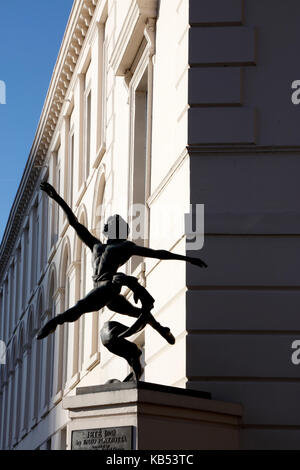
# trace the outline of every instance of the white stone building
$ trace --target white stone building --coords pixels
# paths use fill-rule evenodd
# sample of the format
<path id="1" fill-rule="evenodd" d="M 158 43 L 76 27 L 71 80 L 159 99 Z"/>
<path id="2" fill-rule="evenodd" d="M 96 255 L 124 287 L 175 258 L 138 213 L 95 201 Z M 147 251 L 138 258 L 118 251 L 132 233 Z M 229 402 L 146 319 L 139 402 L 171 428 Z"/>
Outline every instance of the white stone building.
<path id="1" fill-rule="evenodd" d="M 186 66 L 185 44 L 187 35 L 187 5 L 173 5 L 172 23 L 168 21 L 169 12 L 161 10 L 161 29 L 156 32 L 157 2 L 146 0 L 76 0 L 69 19 L 33 145 L 1 245 L 1 336 L 7 346 L 7 364 L 1 368 L 1 448 L 34 449 L 65 448 L 67 412 L 61 407 L 62 397 L 73 393 L 77 385 L 101 384 L 114 377 L 123 379 L 129 370 L 125 361 L 112 355 L 99 344 L 99 330 L 103 322 L 115 315 L 108 311 L 84 315 L 75 323 L 65 324 L 46 340 L 39 342 L 35 339 L 36 332 L 51 316 L 65 310 L 92 288 L 91 254 L 68 224 L 63 212 L 39 190 L 39 181 L 48 180 L 71 206 L 79 220 L 100 237 L 104 218 L 116 212 L 127 219 L 133 203 L 147 204 L 148 212 L 161 223 L 160 204 L 188 202 L 188 163 L 185 150 L 186 130 L 184 113 L 188 90 L 179 83 Z M 147 364 L 145 379 L 185 387 L 185 334 L 184 319 L 185 265 L 171 262 L 172 280 L 161 294 L 162 277 L 167 277 L 170 268 L 153 259 L 148 263 L 138 259 L 126 268 L 127 272 L 135 273 L 143 283 L 147 271 L 147 287 L 157 299 L 156 317 L 171 327 L 178 339 L 173 349 L 154 331 L 146 331 L 135 340 L 143 347 L 145 339 L 152 349 L 145 348 L 144 360 Z M 168 219 L 150 239 L 151 246 L 171 249 L 184 254 L 184 211 L 175 230 L 170 230 Z M 166 25 L 178 46 L 170 51 L 164 37 Z M 164 79 L 172 69 L 172 87 L 165 89 Z M 167 367 L 168 361 L 176 361 L 177 367 L 173 369 Z M 168 125 L 164 130 L 160 125 L 163 121 Z M 124 323 L 130 324 L 130 319 L 124 317 Z"/>
<path id="2" fill-rule="evenodd" d="M 184 216 L 192 204 L 205 204 L 205 245 L 199 254 L 208 262 L 208 270 L 202 270 L 178 261 L 134 260 L 124 268 L 139 277 L 156 300 L 154 314 L 161 323 L 169 326 L 176 337 L 176 346 L 170 346 L 149 326 L 134 340 L 144 347 L 145 381 L 209 391 L 215 399 L 242 403 L 244 410 L 240 448 L 299 448 L 300 419 L 298 401 L 300 368 L 291 361 L 292 345 L 299 334 L 299 273 L 298 264 L 300 224 L 298 111 L 289 98 L 290 84 L 296 78 L 293 57 L 297 57 L 299 1 L 292 0 L 75 0 L 58 57 L 33 145 L 12 209 L 0 249 L 0 338 L 7 346 L 6 366 L 0 365 L 0 448 L 5 449 L 62 449 L 66 447 L 67 412 L 62 408 L 62 398 L 75 393 L 75 387 L 101 384 L 114 377 L 122 379 L 129 373 L 125 361 L 111 355 L 99 344 L 99 331 L 103 322 L 113 317 L 130 325 L 130 321 L 106 310 L 85 315 L 77 322 L 59 327 L 55 333 L 42 342 L 35 341 L 36 332 L 47 319 L 71 306 L 92 287 L 90 253 L 80 242 L 61 211 L 39 189 L 39 182 L 47 179 L 69 203 L 80 221 L 99 237 L 104 219 L 110 214 L 118 213 L 133 222 L 132 203 L 145 204 L 148 229 L 145 244 L 186 254 Z"/>

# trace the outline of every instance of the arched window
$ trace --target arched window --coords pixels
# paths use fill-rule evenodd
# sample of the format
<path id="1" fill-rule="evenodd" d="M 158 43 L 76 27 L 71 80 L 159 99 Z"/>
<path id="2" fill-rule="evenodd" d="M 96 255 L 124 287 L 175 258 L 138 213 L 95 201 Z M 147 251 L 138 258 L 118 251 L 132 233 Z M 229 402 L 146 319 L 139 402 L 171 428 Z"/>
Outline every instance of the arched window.
<path id="1" fill-rule="evenodd" d="M 22 408 L 21 410 L 22 402 L 22 395 L 24 391 L 23 374 L 23 369 L 24 363 L 23 365 L 24 349 L 24 332 L 23 325 L 21 325 L 19 331 L 18 346 L 17 369 L 17 375 L 15 379 L 15 385 L 16 391 L 15 396 L 16 402 L 14 408 L 15 412 L 14 421 L 14 434 L 13 436 L 14 442 L 17 442 L 19 439 L 21 431 L 21 416 Z"/>
<path id="2" fill-rule="evenodd" d="M 103 242 L 103 237 L 102 233 L 104 224 L 105 212 L 105 187 L 106 183 L 105 178 L 105 166 L 101 165 L 98 172 L 98 176 L 96 181 L 94 198 L 93 207 L 93 221 L 92 219 L 93 234 Z M 101 315 L 98 311 L 93 314 L 92 328 L 91 349 L 91 356 L 95 355 L 99 350 L 99 329 L 100 323 L 99 316 Z"/>
<path id="3" fill-rule="evenodd" d="M 85 244 L 81 243 L 80 258 L 80 299 L 84 298 L 86 294 L 86 269 L 87 257 Z M 82 315 L 79 320 L 79 326 L 80 324 L 79 331 L 79 370 L 81 370 L 84 362 L 84 347 L 85 325 L 85 315 Z"/>
<path id="4" fill-rule="evenodd" d="M 59 326 L 60 330 L 59 338 L 60 338 L 59 358 L 60 358 L 59 374 L 58 387 L 58 391 L 63 390 L 71 372 L 68 369 L 68 354 L 69 332 L 69 323 L 64 323 L 63 325 Z M 69 278 L 68 273 L 70 262 L 70 247 L 68 239 L 66 240 L 62 253 L 61 268 L 60 273 L 61 300 L 61 312 L 66 311 L 70 306 L 70 282 Z"/>
<path id="5" fill-rule="evenodd" d="M 35 357 L 32 356 L 32 362 L 35 372 L 34 388 L 32 392 L 34 395 L 32 411 L 32 415 L 33 425 L 37 422 L 39 414 L 39 410 L 41 405 L 41 401 L 42 367 L 42 350 L 43 342 L 39 341 L 35 341 Z M 39 331 L 41 327 L 41 319 L 44 314 L 44 304 L 43 297 L 42 293 L 40 293 L 37 304 L 36 319 L 35 325 L 36 327 L 36 331 Z"/>
<path id="6" fill-rule="evenodd" d="M 14 428 L 14 409 L 16 402 L 17 397 L 16 396 L 16 371 L 17 355 L 16 340 L 14 336 L 12 348 L 11 359 L 9 367 L 8 387 L 8 397 L 6 423 L 7 436 L 6 439 L 6 448 L 8 449 L 12 447 L 12 443 Z"/>
<path id="7" fill-rule="evenodd" d="M 41 366 L 46 368 L 46 372 L 45 376 L 44 385 L 45 389 L 43 390 L 44 400 L 43 406 L 47 408 L 51 401 L 53 390 L 53 373 L 54 351 L 54 344 L 55 336 L 51 333 L 47 338 L 43 340 L 43 347 L 46 347 L 46 364 Z M 55 275 L 55 271 L 53 270 L 50 277 L 49 287 L 48 291 L 47 308 L 47 314 L 46 323 L 55 316 L 55 301 L 54 296 L 56 289 Z"/>
<path id="8" fill-rule="evenodd" d="M 5 402 L 4 404 L 5 396 L 4 377 L 4 367 L 0 367 L 0 414 L 2 418 L 0 421 L 0 449 L 3 449 L 2 444 L 3 427 L 4 415 L 4 410 Z"/>
<path id="9" fill-rule="evenodd" d="M 7 421 L 8 399 L 9 395 L 8 390 L 9 372 L 10 368 L 10 352 L 11 351 L 7 350 L 6 355 L 6 364 L 0 367 L 3 372 L 3 383 L 1 380 L 2 390 L 2 405 L 1 409 L 0 432 L 0 447 L 3 451 L 5 448 L 5 444 L 7 433 Z"/>
<path id="10" fill-rule="evenodd" d="M 33 356 L 32 353 L 32 344 L 34 336 L 34 313 L 32 307 L 29 312 L 28 322 L 27 327 L 26 342 L 27 348 L 26 371 L 25 375 L 24 375 L 26 383 L 24 385 L 24 400 L 23 423 L 21 423 L 22 429 L 26 430 L 30 427 L 31 411 L 30 407 L 31 401 L 31 396 L 34 391 L 34 384 L 32 370 L 33 370 L 32 363 Z"/>
<path id="11" fill-rule="evenodd" d="M 76 264 L 76 279 L 75 300 L 77 301 L 83 298 L 86 294 L 86 277 L 87 253 L 87 249 L 84 243 L 76 236 L 76 246 L 75 250 Z M 74 367 L 73 374 L 82 370 L 84 361 L 84 346 L 85 324 L 85 315 L 82 315 L 76 322 L 74 326 Z M 81 214 L 79 218 L 79 222 L 87 227 L 87 218 L 85 208 L 81 209 Z"/>

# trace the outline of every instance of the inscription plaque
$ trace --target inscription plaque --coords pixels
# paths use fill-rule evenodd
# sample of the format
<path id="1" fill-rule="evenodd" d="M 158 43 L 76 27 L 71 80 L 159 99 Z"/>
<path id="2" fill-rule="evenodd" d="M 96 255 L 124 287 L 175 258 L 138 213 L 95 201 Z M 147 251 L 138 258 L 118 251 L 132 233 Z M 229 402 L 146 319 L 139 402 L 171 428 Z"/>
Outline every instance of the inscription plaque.
<path id="1" fill-rule="evenodd" d="M 125 426 L 123 427 L 101 428 L 82 430 L 78 430 L 72 431 L 72 438 L 71 449 L 74 450 L 132 450 L 132 442 L 133 426 Z"/>

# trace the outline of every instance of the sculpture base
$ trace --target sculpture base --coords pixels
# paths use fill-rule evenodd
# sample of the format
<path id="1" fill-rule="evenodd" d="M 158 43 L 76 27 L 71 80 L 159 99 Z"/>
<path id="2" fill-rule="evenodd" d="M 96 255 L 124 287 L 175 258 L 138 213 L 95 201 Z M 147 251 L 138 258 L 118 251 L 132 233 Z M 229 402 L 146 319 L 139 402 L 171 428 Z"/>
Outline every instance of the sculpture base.
<path id="1" fill-rule="evenodd" d="M 69 421 L 67 433 L 67 449 L 114 450 L 120 449 L 135 450 L 184 450 L 239 449 L 239 429 L 242 413 L 242 405 L 212 400 L 209 393 L 142 382 L 128 382 L 126 383 L 113 383 L 97 386 L 76 388 L 76 396 L 66 397 L 63 401 L 63 408 L 69 410 Z"/>

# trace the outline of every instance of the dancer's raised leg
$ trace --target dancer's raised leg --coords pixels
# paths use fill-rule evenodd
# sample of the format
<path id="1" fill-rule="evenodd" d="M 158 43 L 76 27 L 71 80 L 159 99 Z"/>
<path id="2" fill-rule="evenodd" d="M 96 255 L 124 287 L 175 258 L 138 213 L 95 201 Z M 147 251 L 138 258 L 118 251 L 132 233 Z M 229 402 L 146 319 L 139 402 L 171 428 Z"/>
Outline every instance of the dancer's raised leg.
<path id="1" fill-rule="evenodd" d="M 125 297 L 121 295 L 117 295 L 114 299 L 107 304 L 107 306 L 109 309 L 118 313 L 137 318 L 141 315 L 143 311 L 143 307 L 141 308 L 136 307 L 129 302 Z M 148 310 L 147 315 L 148 319 L 147 323 L 153 327 L 169 344 L 175 344 L 175 339 L 168 327 L 163 327 L 154 317 Z"/>
<path id="2" fill-rule="evenodd" d="M 36 339 L 42 339 L 54 332 L 57 326 L 66 322 L 75 322 L 82 314 L 92 312 L 99 310 L 105 306 L 119 291 L 117 287 L 109 282 L 104 282 L 101 286 L 97 287 L 91 291 L 81 300 L 77 302 L 75 306 L 49 320 L 39 332 Z"/>

